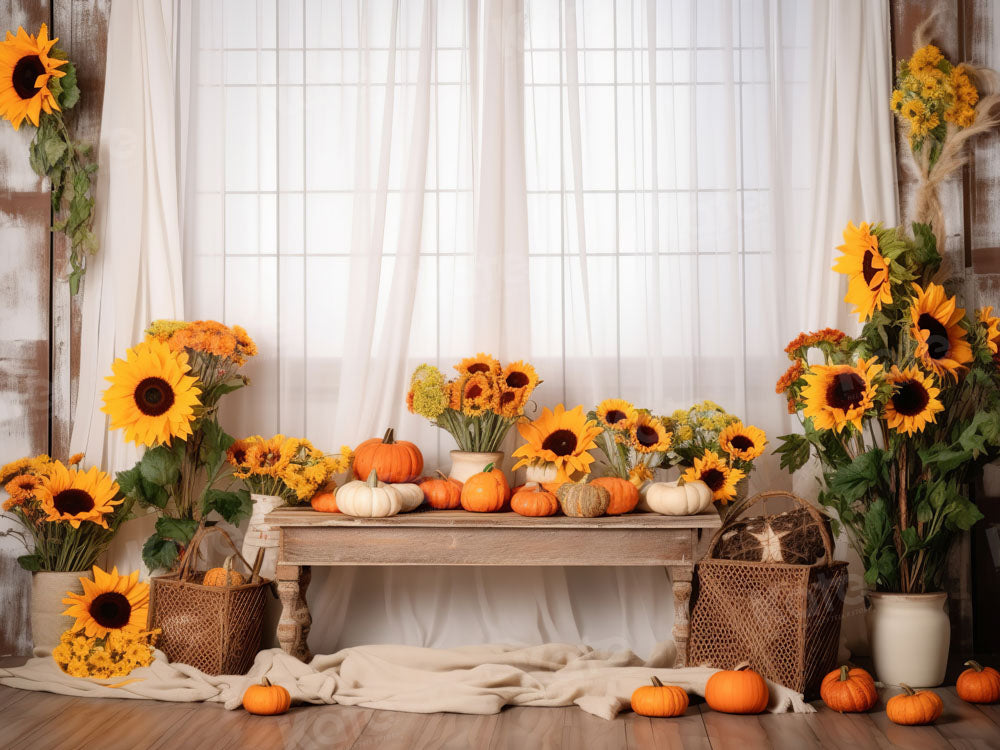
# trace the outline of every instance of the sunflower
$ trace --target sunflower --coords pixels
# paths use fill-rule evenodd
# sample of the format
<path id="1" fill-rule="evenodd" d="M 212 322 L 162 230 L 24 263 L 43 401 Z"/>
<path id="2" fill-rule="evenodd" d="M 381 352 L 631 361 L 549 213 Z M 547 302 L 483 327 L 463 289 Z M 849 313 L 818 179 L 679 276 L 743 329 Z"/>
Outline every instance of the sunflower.
<path id="1" fill-rule="evenodd" d="M 150 584 L 138 581 L 139 573 L 138 569 L 127 576 L 120 576 L 115 568 L 109 573 L 94 565 L 93 570 L 93 581 L 81 577 L 84 594 L 69 593 L 62 601 L 70 607 L 62 615 L 77 618 L 72 631 L 84 630 L 89 637 L 104 637 L 110 633 L 121 632 L 136 634 L 144 632 L 147 619 Z"/>
<path id="2" fill-rule="evenodd" d="M 4 42 L 0 43 L 0 116 L 10 121 L 16 131 L 26 117 L 37 127 L 41 111 L 48 113 L 60 109 L 55 97 L 48 87 L 50 79 L 63 77 L 66 73 L 57 69 L 68 62 L 49 55 L 58 39 L 49 40 L 47 25 L 42 23 L 38 36 L 29 35 L 19 26 L 16 37 L 8 31 Z"/>
<path id="3" fill-rule="evenodd" d="M 597 406 L 596 413 L 599 422 L 604 428 L 615 430 L 631 430 L 637 416 L 637 411 L 632 404 L 622 399 L 605 399 Z"/>
<path id="4" fill-rule="evenodd" d="M 973 358 L 971 347 L 966 339 L 966 333 L 959 322 L 964 318 L 965 310 L 956 306 L 956 297 L 948 297 L 943 287 L 930 282 L 925 290 L 915 283 L 914 288 L 917 296 L 910 308 L 912 324 L 911 333 L 917 342 L 916 355 L 927 368 L 940 377 L 946 375 L 956 379 L 959 370 L 964 369 Z"/>
<path id="5" fill-rule="evenodd" d="M 670 447 L 672 436 L 661 419 L 652 416 L 644 412 L 640 412 L 635 419 L 629 435 L 629 446 L 638 452 L 645 453 L 665 452 Z"/>
<path id="6" fill-rule="evenodd" d="M 494 407 L 495 402 L 498 396 L 492 379 L 484 372 L 478 371 L 471 374 L 465 380 L 461 394 L 462 411 L 469 416 L 478 416 Z"/>
<path id="7" fill-rule="evenodd" d="M 500 391 L 497 402 L 497 410 L 500 416 L 510 419 L 520 416 L 523 412 L 529 393 L 528 388 L 521 388 L 513 389 L 505 388 Z"/>
<path id="8" fill-rule="evenodd" d="M 936 414 L 945 408 L 938 398 L 940 391 L 934 384 L 932 377 L 923 373 L 918 367 L 912 366 L 901 371 L 895 364 L 885 378 L 893 387 L 892 393 L 886 404 L 883 416 L 889 428 L 908 435 L 918 432 L 922 432 L 927 424 L 936 422 Z"/>
<path id="9" fill-rule="evenodd" d="M 719 436 L 719 443 L 722 450 L 734 459 L 738 458 L 747 461 L 751 461 L 762 455 L 766 442 L 766 435 L 764 431 L 752 425 L 744 425 L 739 420 L 727 426 Z"/>
<path id="10" fill-rule="evenodd" d="M 876 389 L 873 379 L 882 371 L 882 366 L 875 363 L 875 357 L 867 361 L 859 359 L 857 365 L 814 365 L 804 377 L 806 384 L 800 393 L 805 402 L 804 417 L 811 417 L 816 429 L 833 429 L 840 432 L 849 422 L 861 431 L 863 414 L 872 407 Z"/>
<path id="11" fill-rule="evenodd" d="M 706 451 L 701 458 L 695 458 L 693 466 L 688 468 L 682 477 L 683 482 L 702 481 L 711 489 L 713 501 L 719 501 L 724 505 L 736 496 L 736 484 L 745 477 L 745 473 L 736 468 L 728 466 L 727 462 L 712 451 Z"/>
<path id="12" fill-rule="evenodd" d="M 883 304 L 891 304 L 892 300 L 889 272 L 889 261 L 884 258 L 880 251 L 877 236 L 872 233 L 868 223 L 863 223 L 857 227 L 850 221 L 843 233 L 844 244 L 838 247 L 844 254 L 837 259 L 832 269 L 848 276 L 849 282 L 845 301 L 855 305 L 854 311 L 863 322 L 871 318 L 875 310 L 880 310 Z"/>
<path id="13" fill-rule="evenodd" d="M 259 439 L 246 450 L 246 464 L 250 473 L 260 475 L 279 476 L 283 473 L 289 462 L 289 457 L 284 451 L 286 440 L 284 434 L 278 434 L 267 440 Z"/>
<path id="14" fill-rule="evenodd" d="M 156 341 L 145 341 L 127 351 L 127 359 L 116 359 L 112 365 L 113 375 L 106 378 L 112 385 L 103 394 L 104 404 L 101 410 L 111 417 L 110 429 L 125 428 L 125 440 L 149 446 L 168 442 L 175 437 L 183 439 L 192 434 L 191 423 L 194 419 L 194 408 L 199 405 L 200 389 L 195 386 L 196 378 L 185 374 L 190 371 L 187 354 L 180 352 L 172 352 L 166 344 Z"/>
<path id="15" fill-rule="evenodd" d="M 527 442 L 512 453 L 521 459 L 513 469 L 539 462 L 555 464 L 557 471 L 557 481 L 564 482 L 569 481 L 569 475 L 574 472 L 587 473 L 594 459 L 588 451 L 595 447 L 595 440 L 602 430 L 595 422 L 587 420 L 582 405 L 568 411 L 559 403 L 552 412 L 546 408 L 536 420 L 518 424 L 518 432 Z"/>
<path id="16" fill-rule="evenodd" d="M 978 312 L 977 317 L 979 323 L 986 329 L 986 343 L 995 360 L 1000 350 L 1000 318 L 992 316 L 993 309 L 992 306 L 982 307 Z"/>
<path id="17" fill-rule="evenodd" d="M 120 488 L 109 475 L 93 467 L 86 472 L 75 469 L 68 469 L 57 460 L 37 490 L 37 498 L 49 521 L 67 521 L 75 528 L 79 528 L 81 521 L 91 521 L 108 529 L 105 515 L 113 510 L 112 506 L 119 504 L 122 500 L 114 500 Z"/>
<path id="18" fill-rule="evenodd" d="M 471 375 L 479 373 L 488 374 L 492 373 L 497 375 L 501 374 L 503 370 L 498 360 L 490 355 L 482 353 L 478 353 L 475 357 L 464 358 L 459 364 L 455 365 L 455 369 L 462 375 Z"/>
<path id="19" fill-rule="evenodd" d="M 509 364 L 503 369 L 501 377 L 506 388 L 515 390 L 524 389 L 529 396 L 540 381 L 534 367 L 529 363 L 522 361 L 518 361 Z"/>
<path id="20" fill-rule="evenodd" d="M 236 440 L 232 444 L 227 450 L 226 456 L 229 463 L 241 471 L 235 472 L 237 476 L 244 476 L 243 472 L 249 468 L 248 453 L 251 447 L 263 440 L 258 436 L 252 436 L 247 438 Z"/>

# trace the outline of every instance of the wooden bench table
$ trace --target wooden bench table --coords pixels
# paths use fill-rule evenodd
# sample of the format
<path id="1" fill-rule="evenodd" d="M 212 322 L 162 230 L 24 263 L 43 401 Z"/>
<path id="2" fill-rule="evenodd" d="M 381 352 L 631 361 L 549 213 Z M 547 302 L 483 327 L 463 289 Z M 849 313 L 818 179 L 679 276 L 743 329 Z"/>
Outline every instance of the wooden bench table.
<path id="1" fill-rule="evenodd" d="M 689 635 L 689 608 L 693 567 L 722 521 L 715 510 L 695 516 L 674 517 L 645 513 L 590 518 L 552 517 L 530 518 L 511 513 L 475 513 L 462 510 L 414 512 L 381 519 L 356 518 L 344 515 L 317 512 L 307 507 L 285 507 L 267 514 L 264 523 L 281 533 L 276 575 L 282 611 L 276 634 L 283 650 L 303 660 L 311 657 L 306 643 L 311 621 L 305 597 L 313 566 L 634 566 L 667 568 L 671 579 L 675 609 L 673 636 L 677 647 L 676 666 L 686 666 Z"/>

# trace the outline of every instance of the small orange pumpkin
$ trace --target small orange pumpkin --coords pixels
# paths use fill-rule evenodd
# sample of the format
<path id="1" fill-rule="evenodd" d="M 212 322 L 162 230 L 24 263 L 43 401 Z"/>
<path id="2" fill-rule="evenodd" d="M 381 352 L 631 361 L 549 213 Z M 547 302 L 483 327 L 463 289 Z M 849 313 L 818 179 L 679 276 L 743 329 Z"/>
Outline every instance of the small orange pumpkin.
<path id="1" fill-rule="evenodd" d="M 242 701 L 243 706 L 249 713 L 259 715 L 277 715 L 287 712 L 291 703 L 291 696 L 287 689 L 279 685 L 272 685 L 266 677 L 260 684 L 252 685 L 245 691 Z"/>
<path id="2" fill-rule="evenodd" d="M 419 476 L 423 468 L 423 457 L 416 445 L 406 441 L 395 441 L 394 428 L 389 428 L 382 439 L 374 438 L 362 442 L 355 450 L 353 464 L 354 477 L 365 481 L 374 468 L 379 481 L 386 483 L 407 483 Z"/>
<path id="3" fill-rule="evenodd" d="M 997 702 L 1000 698 L 1000 672 L 990 667 L 984 667 L 973 659 L 964 663 L 970 668 L 962 672 L 957 681 L 956 688 L 958 696 L 966 702 L 984 704 Z"/>
<path id="4" fill-rule="evenodd" d="M 472 476 L 464 483 L 461 492 L 460 501 L 463 508 L 468 511 L 481 512 L 492 512 L 499 511 L 510 498 L 510 487 L 502 471 L 496 468 L 494 464 L 490 462 L 483 471 Z"/>
<path id="5" fill-rule="evenodd" d="M 462 484 L 444 475 L 441 471 L 437 471 L 437 477 L 424 477 L 418 483 L 429 506 L 435 509 L 454 509 L 460 507 L 460 503 Z"/>
<path id="6" fill-rule="evenodd" d="M 634 712 L 643 716 L 658 717 L 673 717 L 683 715 L 687 710 L 689 703 L 689 698 L 686 692 L 678 686 L 670 685 L 664 685 L 657 677 L 652 676 L 652 685 L 640 687 L 634 691 L 631 697 L 631 707 Z"/>
<path id="7" fill-rule="evenodd" d="M 769 697 L 768 687 L 762 676 L 749 668 L 748 664 L 743 664 L 732 670 L 725 670 L 717 672 L 710 676 L 706 684 L 705 699 L 710 708 L 717 711 L 734 714 L 759 714 L 767 708 Z"/>
<path id="8" fill-rule="evenodd" d="M 559 509 L 559 504 L 555 495 L 537 485 L 519 487 L 511 496 L 511 510 L 520 515 L 532 517 L 542 517 L 554 515 Z"/>
<path id="9" fill-rule="evenodd" d="M 221 587 L 242 585 L 245 581 L 244 576 L 238 572 L 232 570 L 232 563 L 234 555 L 230 555 L 225 559 L 223 567 L 212 568 L 205 573 L 202 584 L 206 586 L 214 586 Z"/>
<path id="10" fill-rule="evenodd" d="M 874 706 L 878 699 L 878 694 L 872 676 L 865 670 L 858 668 L 850 668 L 843 664 L 839 669 L 828 673 L 822 681 L 820 691 L 821 698 L 828 707 L 841 713 L 850 712 L 866 712 Z"/>
<path id="11" fill-rule="evenodd" d="M 610 496 L 609 508 L 604 512 L 608 515 L 618 515 L 628 513 L 635 509 L 639 499 L 639 492 L 637 487 L 629 480 L 616 477 L 601 477 L 591 481 L 590 484 L 602 487 L 607 490 Z"/>
<path id="12" fill-rule="evenodd" d="M 931 724 L 941 716 L 943 709 L 943 700 L 935 693 L 928 690 L 915 690 L 904 684 L 900 684 L 904 692 L 889 699 L 886 704 L 886 713 L 889 719 L 896 724 L 909 726 Z"/>
<path id="13" fill-rule="evenodd" d="M 339 512 L 335 497 L 335 489 L 330 489 L 318 493 L 311 499 L 310 504 L 313 509 L 320 512 L 334 513 Z"/>

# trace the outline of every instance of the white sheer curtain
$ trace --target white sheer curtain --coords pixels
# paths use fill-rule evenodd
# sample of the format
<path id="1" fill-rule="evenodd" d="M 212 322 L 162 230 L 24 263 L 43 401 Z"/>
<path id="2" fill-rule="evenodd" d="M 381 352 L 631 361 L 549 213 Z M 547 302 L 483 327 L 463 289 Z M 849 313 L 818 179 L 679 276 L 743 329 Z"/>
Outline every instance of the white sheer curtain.
<path id="1" fill-rule="evenodd" d="M 799 275 L 803 265 L 827 267 L 837 237 L 822 234 L 856 216 L 829 216 L 815 188 L 826 172 L 813 170 L 827 142 L 813 138 L 827 113 L 812 96 L 825 3 L 757 0 L 423 0 L 412 2 L 341 0 L 199 0 L 190 7 L 191 79 L 180 107 L 191 107 L 183 190 L 186 316 L 245 324 L 262 351 L 247 369 L 254 383 L 225 404 L 223 422 L 232 433 L 301 433 L 328 450 L 381 433 L 387 425 L 421 446 L 429 469 L 448 466 L 451 437 L 404 411 L 404 387 L 409 370 L 425 360 L 446 369 L 466 354 L 489 349 L 504 359 L 529 358 L 545 381 L 535 394 L 541 405 L 587 405 L 617 394 L 662 413 L 709 397 L 777 435 L 787 426 L 783 401 L 772 392 L 787 337 L 812 319 Z M 315 617 L 310 646 L 317 652 L 368 641 L 452 646 L 460 643 L 568 641 L 649 651 L 671 631 L 672 601 L 665 571 L 507 569 L 368 569 L 316 573 L 308 595 Z M 888 64 L 887 30 L 860 26 L 836 39 L 838 59 L 872 55 Z M 874 121 L 885 100 L 880 91 L 837 85 L 822 104 L 855 107 L 863 97 Z M 873 153 L 892 148 L 889 134 L 867 128 L 831 148 Z M 760 472 L 761 485 L 778 476 L 771 465 Z"/>

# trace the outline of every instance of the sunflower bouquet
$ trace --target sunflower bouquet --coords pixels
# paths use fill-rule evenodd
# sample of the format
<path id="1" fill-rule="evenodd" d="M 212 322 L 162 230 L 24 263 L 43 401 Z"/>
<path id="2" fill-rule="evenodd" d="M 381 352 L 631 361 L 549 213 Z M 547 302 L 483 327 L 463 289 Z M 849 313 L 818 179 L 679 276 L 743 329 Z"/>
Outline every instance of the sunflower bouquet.
<path id="1" fill-rule="evenodd" d="M 19 26 L 16 35 L 8 31 L 5 40 L 0 43 L 0 117 L 9 121 L 17 131 L 26 119 L 37 129 L 29 148 L 29 163 L 35 173 L 51 180 L 51 202 L 54 218 L 53 230 L 64 232 L 70 241 L 70 289 L 75 295 L 85 270 L 86 255 L 95 253 L 99 245 L 93 230 L 93 183 L 97 165 L 93 160 L 90 146 L 73 140 L 64 119 L 64 112 L 73 108 L 80 99 L 76 70 L 63 51 L 55 46 L 58 39 L 49 39 L 47 25 L 42 24 L 37 35 L 29 34 Z"/>
<path id="2" fill-rule="evenodd" d="M 623 399 L 604 399 L 593 411 L 587 414 L 588 419 L 597 423 L 602 430 L 596 445 L 604 457 L 609 475 L 631 480 L 637 487 L 654 476 L 652 469 L 660 463 L 670 448 L 673 436 L 663 418 L 655 416 L 647 409 L 637 408 Z"/>
<path id="3" fill-rule="evenodd" d="M 151 665 L 153 658 L 153 646 L 160 630 L 146 630 L 149 601 L 149 584 L 138 580 L 139 570 L 122 577 L 114 567 L 109 573 L 94 565 L 93 580 L 82 576 L 83 594 L 68 592 L 62 602 L 69 607 L 64 614 L 75 619 L 74 625 L 63 633 L 58 644 L 53 650 L 53 658 L 62 670 L 71 676 L 104 679 L 128 675 L 134 668 Z"/>
<path id="4" fill-rule="evenodd" d="M 597 446 L 596 440 L 603 433 L 596 421 L 589 419 L 580 405 L 569 411 L 560 403 L 552 410 L 544 408 L 541 415 L 533 421 L 523 421 L 518 424 L 518 432 L 526 442 L 513 452 L 513 456 L 520 459 L 514 466 L 513 471 L 526 466 L 529 470 L 529 480 L 556 485 L 576 481 L 590 473 L 594 458 L 591 453 Z"/>
<path id="5" fill-rule="evenodd" d="M 309 500 L 337 474 L 345 472 L 351 467 L 352 451 L 348 446 L 343 446 L 337 456 L 330 456 L 314 448 L 309 441 L 301 438 L 291 438 L 278 434 L 269 439 L 253 436 L 235 441 L 227 451 L 227 460 L 234 468 L 234 476 L 242 480 L 252 493 L 281 497 L 288 505 Z"/>
<path id="6" fill-rule="evenodd" d="M 17 559 L 21 567 L 29 571 L 56 571 L 67 572 L 88 570 L 106 549 L 123 522 L 129 517 L 133 501 L 125 496 L 110 476 L 94 467 L 86 471 L 77 467 L 84 456 L 77 454 L 70 458 L 68 466 L 45 455 L 19 459 L 0 468 L 0 481 L 9 496 L 2 509 L 15 518 L 23 529 L 10 532 L 20 537 L 30 551 Z"/>
<path id="7" fill-rule="evenodd" d="M 682 469 L 681 478 L 685 481 L 701 480 L 705 482 L 713 492 L 713 500 L 724 506 L 739 498 L 745 491 L 745 482 L 741 484 L 753 470 L 755 460 L 763 453 L 767 440 L 765 432 L 756 426 L 745 424 L 713 401 L 706 400 L 693 405 L 688 410 L 676 410 L 667 421 L 674 432 L 673 446 L 661 464 L 664 469 L 675 465 Z"/>
<path id="8" fill-rule="evenodd" d="M 520 361 L 503 366 L 492 356 L 480 353 L 473 357 L 464 359 L 454 367 L 458 372 L 457 378 L 448 381 L 438 368 L 425 364 L 418 366 L 412 374 L 406 400 L 409 411 L 424 417 L 453 436 L 460 450 L 474 452 L 496 452 L 511 428 L 523 415 L 533 391 L 541 383 L 531 363 Z"/>
<path id="9" fill-rule="evenodd" d="M 250 383 L 238 370 L 258 350 L 244 328 L 208 321 L 193 322 L 158 320 L 147 329 L 145 340 L 127 351 L 125 359 L 115 359 L 101 410 L 110 416 L 110 429 L 123 429 L 125 440 L 147 447 L 142 458 L 132 469 L 119 473 L 117 479 L 124 493 L 146 507 L 154 508 L 160 513 L 155 532 L 143 546 L 143 559 L 150 570 L 172 567 L 202 521 L 213 512 L 233 525 L 249 515 L 251 504 L 247 491 L 216 486 L 230 478 L 224 472 L 228 450 L 235 441 L 217 423 L 220 398 Z"/>
<path id="10" fill-rule="evenodd" d="M 819 501 L 836 514 L 838 523 L 866 564 L 866 583 L 881 590 L 914 593 L 939 590 L 945 556 L 955 532 L 970 528 L 982 515 L 967 495 L 969 480 L 980 467 L 1000 455 L 1000 320 L 984 307 L 973 319 L 958 305 L 956 297 L 935 280 L 942 262 L 929 227 L 915 223 L 913 239 L 896 229 L 848 224 L 834 270 L 849 277 L 847 299 L 864 324 L 858 339 L 831 329 L 800 335 L 785 348 L 792 363 L 775 387 L 802 423 L 802 433 L 780 437 L 781 466 L 795 472 L 815 454 L 825 484 Z"/>

